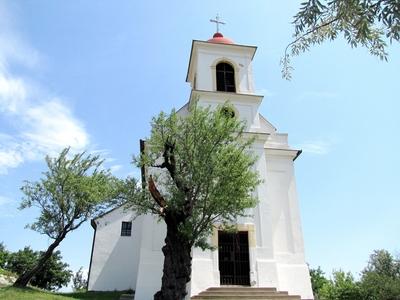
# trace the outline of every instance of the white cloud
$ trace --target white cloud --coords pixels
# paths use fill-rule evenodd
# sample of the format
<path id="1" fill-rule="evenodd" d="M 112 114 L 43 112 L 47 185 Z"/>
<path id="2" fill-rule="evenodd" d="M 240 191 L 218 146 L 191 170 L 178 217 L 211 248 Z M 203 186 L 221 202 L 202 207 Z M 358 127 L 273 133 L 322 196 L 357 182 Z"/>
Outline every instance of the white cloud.
<path id="1" fill-rule="evenodd" d="M 50 96 L 43 88 L 20 76 L 10 72 L 10 66 L 17 64 L 24 68 L 35 68 L 38 64 L 40 55 L 20 38 L 18 33 L 13 28 L 13 19 L 4 3 L 0 3 L 0 118 L 10 127 L 12 132 L 0 132 L 0 174 L 7 174 L 8 169 L 17 167 L 25 161 L 41 159 L 47 154 L 53 155 L 65 147 L 70 146 L 72 150 L 79 151 L 89 146 L 89 136 L 81 122 L 74 117 L 73 113 L 64 101 L 58 97 Z"/>
<path id="2" fill-rule="evenodd" d="M 26 98 L 26 92 L 23 81 L 19 79 L 8 78 L 0 72 L 0 112 L 16 113 L 18 109 L 20 109 L 22 102 L 24 102 Z"/>
<path id="3" fill-rule="evenodd" d="M 81 150 L 87 146 L 89 142 L 88 136 L 82 124 L 75 118 L 73 116 L 69 108 L 64 105 L 57 98 L 39 105 L 28 108 L 24 114 L 23 118 L 28 128 L 21 134 L 25 139 L 39 146 L 45 150 L 49 151 L 67 146 L 67 145 L 74 149 Z"/>
<path id="4" fill-rule="evenodd" d="M 22 157 L 21 153 L 13 149 L 0 149 L 0 175 L 5 174 L 7 174 L 7 170 L 10 168 L 14 168 L 16 167 L 24 161 L 23 157 Z"/>
<path id="5" fill-rule="evenodd" d="M 8 79 L 1 81 L 2 77 L 0 73 L 0 115 L 8 122 L 15 132 L 12 136 L 8 134 L 0 132 L 0 151 L 0 174 L 7 174 L 7 169 L 16 167 L 27 160 L 31 160 L 42 159 L 45 154 L 54 155 L 63 148 L 69 146 L 75 151 L 79 151 L 85 149 L 89 144 L 89 136 L 81 122 L 74 117 L 72 111 L 58 98 L 51 98 L 48 100 L 42 100 L 48 97 L 45 95 L 38 96 L 32 92 L 27 84 L 21 79 Z M 8 136 L 8 139 L 3 138 Z M 3 83 L 3 90 L 1 85 Z"/>
<path id="6" fill-rule="evenodd" d="M 303 152 L 313 154 L 320 155 L 324 155 L 330 152 L 331 148 L 331 143 L 326 142 L 322 141 L 308 141 L 303 143 L 302 143 L 295 146 L 295 148 L 297 148 L 303 150 Z"/>
<path id="7" fill-rule="evenodd" d="M 14 63 L 18 63 L 26 67 L 31 68 L 37 66 L 40 60 L 40 56 L 38 52 L 25 42 L 18 32 L 15 29 L 16 25 L 15 19 L 10 10 L 9 10 L 5 1 L 0 1 L 0 71 L 4 72 L 10 64 Z"/>

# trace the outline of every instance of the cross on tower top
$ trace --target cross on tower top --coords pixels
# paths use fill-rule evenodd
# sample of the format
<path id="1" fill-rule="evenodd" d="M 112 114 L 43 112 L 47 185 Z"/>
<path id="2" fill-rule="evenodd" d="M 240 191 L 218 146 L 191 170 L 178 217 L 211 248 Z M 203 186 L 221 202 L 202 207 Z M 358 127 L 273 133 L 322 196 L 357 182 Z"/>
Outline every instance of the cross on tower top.
<path id="1" fill-rule="evenodd" d="M 217 14 L 215 19 L 210 19 L 210 22 L 212 22 L 216 23 L 216 31 L 218 34 L 219 30 L 219 24 L 225 25 L 226 23 L 222 21 L 221 22 L 218 14 Z"/>

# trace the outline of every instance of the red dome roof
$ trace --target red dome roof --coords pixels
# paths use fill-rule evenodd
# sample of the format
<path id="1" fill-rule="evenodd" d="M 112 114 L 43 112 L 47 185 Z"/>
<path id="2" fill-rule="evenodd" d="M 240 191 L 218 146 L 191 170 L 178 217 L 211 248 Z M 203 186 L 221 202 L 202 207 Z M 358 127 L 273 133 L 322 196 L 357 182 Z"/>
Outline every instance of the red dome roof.
<path id="1" fill-rule="evenodd" d="M 230 39 L 225 37 L 219 32 L 218 32 L 214 34 L 212 39 L 210 39 L 206 42 L 214 43 L 229 44 L 234 44 L 234 41 Z"/>

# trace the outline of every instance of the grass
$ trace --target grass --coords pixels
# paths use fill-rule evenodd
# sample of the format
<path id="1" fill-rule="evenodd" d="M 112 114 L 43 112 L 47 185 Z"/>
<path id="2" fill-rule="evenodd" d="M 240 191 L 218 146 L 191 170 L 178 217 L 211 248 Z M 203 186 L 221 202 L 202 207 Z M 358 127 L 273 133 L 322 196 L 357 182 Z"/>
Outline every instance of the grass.
<path id="1" fill-rule="evenodd" d="M 119 291 L 103 292 L 99 292 L 89 291 L 87 292 L 66 293 L 58 294 L 59 295 L 63 295 L 64 298 L 67 299 L 71 300 L 71 298 L 76 299 L 87 299 L 110 300 L 119 299 L 122 294 L 127 293 L 126 291 Z"/>
<path id="2" fill-rule="evenodd" d="M 17 288 L 9 286 L 9 287 L 0 288 L 0 299 L 11 300 L 63 300 L 82 299 L 115 300 L 119 299 L 120 295 L 127 292 L 118 291 L 112 292 L 88 292 L 66 293 L 56 293 L 45 291 L 35 288 L 27 287 L 29 288 Z"/>

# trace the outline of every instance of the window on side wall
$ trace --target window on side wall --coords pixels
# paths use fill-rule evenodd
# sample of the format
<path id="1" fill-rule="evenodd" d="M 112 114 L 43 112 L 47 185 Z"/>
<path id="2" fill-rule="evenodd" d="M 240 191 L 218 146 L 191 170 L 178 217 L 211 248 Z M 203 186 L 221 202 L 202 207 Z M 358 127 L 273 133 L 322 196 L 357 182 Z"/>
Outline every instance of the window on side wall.
<path id="1" fill-rule="evenodd" d="M 132 222 L 122 222 L 121 229 L 121 236 L 131 236 L 132 226 Z"/>

